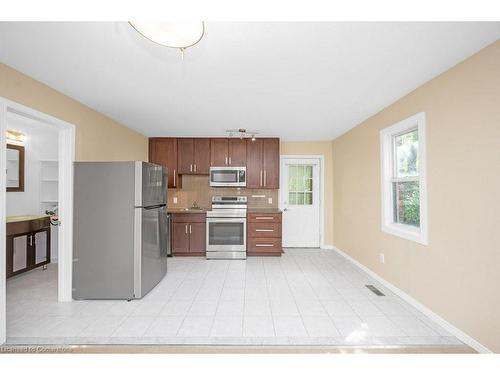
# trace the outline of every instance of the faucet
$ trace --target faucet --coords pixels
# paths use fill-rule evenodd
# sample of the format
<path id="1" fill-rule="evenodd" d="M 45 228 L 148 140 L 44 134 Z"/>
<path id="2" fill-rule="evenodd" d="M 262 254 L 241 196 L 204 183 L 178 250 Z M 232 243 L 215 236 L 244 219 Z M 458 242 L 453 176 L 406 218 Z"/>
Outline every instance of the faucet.
<path id="1" fill-rule="evenodd" d="M 200 207 L 199 207 L 197 202 L 195 201 L 193 201 L 191 208 L 194 209 L 200 209 Z"/>

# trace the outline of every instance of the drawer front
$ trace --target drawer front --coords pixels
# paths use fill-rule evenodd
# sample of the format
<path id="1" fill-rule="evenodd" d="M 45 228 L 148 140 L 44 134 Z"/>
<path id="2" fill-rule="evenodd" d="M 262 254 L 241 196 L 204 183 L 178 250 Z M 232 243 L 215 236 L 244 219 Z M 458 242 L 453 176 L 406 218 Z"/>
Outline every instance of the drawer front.
<path id="1" fill-rule="evenodd" d="M 251 213 L 247 215 L 247 218 L 249 222 L 260 222 L 258 223 L 267 222 L 281 222 L 281 213 Z"/>
<path id="2" fill-rule="evenodd" d="M 259 252 L 262 253 L 274 253 L 282 251 L 282 245 L 281 238 L 248 238 L 248 246 L 247 251 L 255 253 Z"/>
<path id="3" fill-rule="evenodd" d="M 248 227 L 248 237 L 261 238 L 281 238 L 281 223 L 277 222 L 249 222 Z"/>
<path id="4" fill-rule="evenodd" d="M 45 218 L 37 219 L 33 220 L 9 223 L 6 226 L 6 235 L 12 235 L 32 232 L 37 231 L 43 229 L 50 228 L 50 218 Z"/>
<path id="5" fill-rule="evenodd" d="M 206 217 L 205 213 L 175 213 L 170 215 L 172 215 L 172 222 L 181 223 L 202 223 L 206 222 Z"/>

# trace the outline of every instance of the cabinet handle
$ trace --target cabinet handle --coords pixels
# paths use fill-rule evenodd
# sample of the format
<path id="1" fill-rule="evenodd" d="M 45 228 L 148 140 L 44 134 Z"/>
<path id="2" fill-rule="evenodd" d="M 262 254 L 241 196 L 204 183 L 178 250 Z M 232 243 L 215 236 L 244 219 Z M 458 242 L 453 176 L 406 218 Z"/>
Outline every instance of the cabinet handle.
<path id="1" fill-rule="evenodd" d="M 225 157 L 225 164 L 228 165 L 228 157 Z"/>
<path id="2" fill-rule="evenodd" d="M 264 171 L 260 170 L 260 186 L 262 187 L 263 186 L 262 173 Z"/>
<path id="3" fill-rule="evenodd" d="M 267 179 L 266 178 L 267 174 L 265 169 L 264 171 L 264 188 L 267 184 L 266 181 Z"/>
<path id="4" fill-rule="evenodd" d="M 229 157 L 229 163 L 231 166 L 232 160 L 231 162 L 231 157 Z"/>
<path id="5" fill-rule="evenodd" d="M 194 164 L 194 172 L 198 171 L 197 170 L 197 164 Z"/>
<path id="6" fill-rule="evenodd" d="M 274 247 L 274 245 L 272 244 L 257 244 L 254 246 L 259 247 Z"/>
<path id="7" fill-rule="evenodd" d="M 272 217 L 257 217 L 254 219 L 259 220 L 271 220 L 274 218 Z"/>
<path id="8" fill-rule="evenodd" d="M 274 232 L 274 230 L 272 229 L 255 229 L 256 232 Z"/>
<path id="9" fill-rule="evenodd" d="M 189 225 L 189 232 L 191 235 L 192 231 L 192 227 L 190 223 Z"/>
<path id="10" fill-rule="evenodd" d="M 194 165 L 190 164 L 190 172 L 194 171 L 193 170 L 193 166 Z"/>
<path id="11" fill-rule="evenodd" d="M 185 234 L 188 234 L 188 224 L 185 224 Z"/>
<path id="12" fill-rule="evenodd" d="M 173 184 L 175 188 L 176 186 L 176 169 L 174 169 L 173 172 L 174 173 L 173 176 Z"/>

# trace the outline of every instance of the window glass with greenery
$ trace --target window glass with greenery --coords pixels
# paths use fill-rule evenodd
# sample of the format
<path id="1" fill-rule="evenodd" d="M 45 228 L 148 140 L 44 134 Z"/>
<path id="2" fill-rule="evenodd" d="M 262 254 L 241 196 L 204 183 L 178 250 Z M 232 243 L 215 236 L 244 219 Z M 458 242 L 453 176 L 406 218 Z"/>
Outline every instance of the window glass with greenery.
<path id="1" fill-rule="evenodd" d="M 313 165 L 288 165 L 288 204 L 293 205 L 313 205 L 313 200 L 312 196 L 313 188 L 313 177 L 312 175 Z"/>
<path id="2" fill-rule="evenodd" d="M 420 202 L 419 179 L 419 145 L 418 128 L 393 136 L 393 172 L 392 183 L 393 205 L 393 222 L 418 227 L 420 226 Z"/>

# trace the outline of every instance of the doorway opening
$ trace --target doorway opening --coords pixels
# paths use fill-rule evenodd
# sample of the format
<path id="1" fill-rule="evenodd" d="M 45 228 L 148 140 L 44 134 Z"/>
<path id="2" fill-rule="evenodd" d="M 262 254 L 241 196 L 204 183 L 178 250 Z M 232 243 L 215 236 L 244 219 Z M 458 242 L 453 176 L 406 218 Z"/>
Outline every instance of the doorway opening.
<path id="1" fill-rule="evenodd" d="M 281 155 L 280 207 L 283 211 L 283 247 L 317 248 L 322 246 L 323 236 L 323 155 Z"/>
<path id="2" fill-rule="evenodd" d="M 40 112 L 0 97 L 0 133 L 2 150 L 0 160 L 0 167 L 8 172 L 0 179 L 1 209 L 0 226 L 0 345 L 7 340 L 7 325 L 13 323 L 13 318 L 20 316 L 30 308 L 42 315 L 44 311 L 36 304 L 45 300 L 60 301 L 71 301 L 72 238 L 72 165 L 74 160 L 75 134 L 73 125 Z"/>

